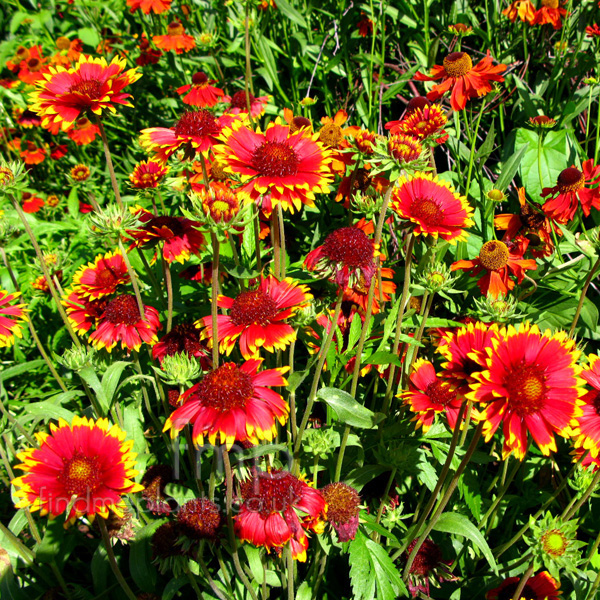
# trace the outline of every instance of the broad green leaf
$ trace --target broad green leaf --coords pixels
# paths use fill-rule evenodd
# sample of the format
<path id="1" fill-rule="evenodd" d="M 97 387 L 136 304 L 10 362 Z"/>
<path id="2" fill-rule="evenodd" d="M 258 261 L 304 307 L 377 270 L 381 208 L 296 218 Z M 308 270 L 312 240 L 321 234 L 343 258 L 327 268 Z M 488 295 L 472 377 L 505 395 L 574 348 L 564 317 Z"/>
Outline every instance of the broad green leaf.
<path id="1" fill-rule="evenodd" d="M 374 413 L 359 403 L 348 393 L 338 389 L 325 387 L 319 390 L 317 396 L 332 408 L 336 413 L 338 418 L 341 422 L 354 427 L 369 429 L 373 427 L 385 417 L 379 413 Z"/>
<path id="2" fill-rule="evenodd" d="M 457 513 L 443 513 L 434 526 L 434 530 L 463 536 L 469 539 L 480 549 L 493 571 L 497 574 L 498 572 L 497 566 L 490 548 L 482 534 L 472 522 L 465 516 Z"/>
<path id="3" fill-rule="evenodd" d="M 401 593 L 404 597 L 409 595 L 400 575 L 400 572 L 384 548 L 380 545 L 369 539 L 366 542 L 366 546 L 370 553 L 370 558 L 373 565 L 376 577 L 378 593 L 377 596 L 378 600 L 396 600 Z"/>
<path id="4" fill-rule="evenodd" d="M 349 550 L 350 575 L 353 594 L 355 600 L 372 600 L 375 596 L 375 575 L 372 570 L 369 551 L 366 545 L 367 539 L 360 529 L 359 529 L 354 540 L 350 543 Z"/>
<path id="5" fill-rule="evenodd" d="M 95 594 L 99 595 L 105 593 L 108 586 L 108 578 L 110 570 L 110 566 L 106 550 L 103 544 L 99 544 L 92 558 L 91 565 L 91 571 L 94 590 Z"/>
<path id="6" fill-rule="evenodd" d="M 36 359 L 28 362 L 10 367 L 0 371 L 0 382 L 3 383 L 9 379 L 16 376 L 20 375 L 26 372 L 31 372 L 45 364 L 44 359 Z"/>
<path id="7" fill-rule="evenodd" d="M 364 364 L 377 365 L 386 365 L 393 364 L 399 367 L 402 367 L 402 362 L 399 356 L 390 352 L 379 351 L 374 353 L 362 361 Z"/>
<path id="8" fill-rule="evenodd" d="M 154 533 L 166 520 L 157 520 L 152 522 L 136 533 L 135 540 L 130 544 L 129 565 L 129 571 L 133 579 L 139 588 L 146 592 L 153 592 L 158 578 L 158 573 L 156 568 L 152 563 L 152 551 L 150 542 Z"/>
<path id="9" fill-rule="evenodd" d="M 194 491 L 179 484 L 170 483 L 165 486 L 164 492 L 166 496 L 172 497 L 180 506 L 186 502 L 197 497 Z"/>
<path id="10" fill-rule="evenodd" d="M 181 588 L 189 584 L 188 578 L 185 576 L 183 576 L 175 579 L 171 579 L 165 587 L 162 595 L 161 600 L 172 600 L 178 593 Z"/>
<path id="11" fill-rule="evenodd" d="M 131 363 L 124 361 L 116 361 L 109 366 L 103 376 L 101 384 L 106 398 L 109 404 L 109 409 L 114 399 L 113 397 L 117 388 L 123 371 L 126 367 L 131 365 Z"/>
<path id="12" fill-rule="evenodd" d="M 352 350 L 355 346 L 359 339 L 361 332 L 363 323 L 360 318 L 353 318 L 350 328 L 347 347 L 347 350 Z"/>
<path id="13" fill-rule="evenodd" d="M 79 376 L 91 387 L 96 396 L 104 415 L 108 414 L 110 403 L 105 394 L 104 389 L 95 371 L 92 367 L 84 367 L 78 371 Z"/>
<path id="14" fill-rule="evenodd" d="M 95 29 L 87 27 L 83 28 L 79 28 L 77 36 L 81 39 L 83 43 L 94 48 L 96 48 L 100 42 L 100 37 Z"/>

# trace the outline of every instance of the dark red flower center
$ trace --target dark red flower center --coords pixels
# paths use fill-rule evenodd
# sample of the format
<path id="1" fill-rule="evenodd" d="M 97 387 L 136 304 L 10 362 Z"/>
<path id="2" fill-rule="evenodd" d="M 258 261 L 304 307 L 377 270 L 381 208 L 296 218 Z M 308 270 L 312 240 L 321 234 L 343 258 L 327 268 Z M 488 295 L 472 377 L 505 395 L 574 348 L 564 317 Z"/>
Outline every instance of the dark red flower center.
<path id="1" fill-rule="evenodd" d="M 123 294 L 110 301 L 104 310 L 103 316 L 109 321 L 114 324 L 133 325 L 137 324 L 140 320 L 141 316 L 135 296 L 128 294 Z"/>
<path id="2" fill-rule="evenodd" d="M 27 63 L 28 69 L 32 72 L 36 72 L 40 70 L 42 66 L 42 64 L 40 60 L 36 58 L 32 58 L 27 61 Z"/>
<path id="3" fill-rule="evenodd" d="M 90 99 L 98 99 L 101 95 L 103 84 L 97 80 L 82 79 L 72 84 L 69 89 L 69 93 L 73 93 L 85 96 Z"/>
<path id="4" fill-rule="evenodd" d="M 513 596 L 516 591 L 519 584 L 519 580 L 508 584 L 501 589 L 498 594 L 497 600 L 512 600 Z M 520 595 L 520 598 L 526 600 L 540 600 L 538 595 L 529 584 L 525 584 L 525 585 Z"/>
<path id="5" fill-rule="evenodd" d="M 507 245 L 500 241 L 489 241 L 484 244 L 481 249 L 479 255 L 479 260 L 481 265 L 488 270 L 499 270 L 503 268 L 507 265 L 509 257 L 509 251 Z"/>
<path id="6" fill-rule="evenodd" d="M 282 512 L 293 506 L 301 499 L 303 487 L 302 482 L 288 472 L 274 470 L 270 472 L 260 472 L 249 480 L 241 484 L 241 493 L 247 508 L 252 512 L 260 512 L 262 517 L 265 518 L 275 512 Z"/>
<path id="7" fill-rule="evenodd" d="M 327 237 L 323 245 L 323 253 L 331 260 L 342 264 L 349 267 L 365 267 L 370 266 L 373 262 L 374 248 L 372 242 L 362 230 L 355 227 L 346 227 L 335 230 Z"/>
<path id="8" fill-rule="evenodd" d="M 241 90 L 233 94 L 231 101 L 231 107 L 236 108 L 242 110 L 248 110 L 246 94 L 245 90 Z M 249 100 L 251 106 L 257 99 L 249 92 Z"/>
<path id="9" fill-rule="evenodd" d="M 74 495 L 81 497 L 95 490 L 101 484 L 101 475 L 100 464 L 98 458 L 87 456 L 81 453 L 76 453 L 69 459 L 63 458 L 63 468 L 57 479 L 61 482 L 70 497 Z"/>
<path id="10" fill-rule="evenodd" d="M 425 393 L 429 398 L 432 404 L 444 407 L 450 404 L 456 399 L 456 391 L 448 384 L 439 380 L 436 380 L 427 386 Z"/>
<path id="11" fill-rule="evenodd" d="M 223 412 L 236 408 L 243 408 L 247 401 L 254 395 L 254 386 L 250 375 L 240 370 L 238 366 L 233 363 L 225 363 L 218 368 L 210 372 L 198 383 L 195 397 L 204 405 Z"/>
<path id="12" fill-rule="evenodd" d="M 433 226 L 438 225 L 444 221 L 444 212 L 432 198 L 426 197 L 418 197 L 413 199 L 410 208 L 410 215 L 417 220 L 422 222 L 427 226 Z"/>
<path id="13" fill-rule="evenodd" d="M 186 535 L 191 538 L 196 539 L 211 539 L 215 537 L 221 521 L 221 516 L 217 505 L 207 498 L 198 498 L 186 502 L 180 509 L 177 515 L 177 519 Z"/>
<path id="14" fill-rule="evenodd" d="M 312 129 L 312 122 L 307 117 L 297 116 L 292 119 L 292 123 L 290 125 L 290 133 L 294 133 L 294 132 L 299 130 L 304 127 L 305 128 Z"/>
<path id="15" fill-rule="evenodd" d="M 174 237 L 181 237 L 184 233 L 184 228 L 180 220 L 176 217 L 162 216 L 154 217 L 143 227 L 148 231 L 164 239 L 170 239 Z"/>
<path id="16" fill-rule="evenodd" d="M 339 482 L 326 485 L 321 491 L 327 504 L 327 516 L 329 520 L 339 524 L 345 524 L 358 515 L 360 502 L 360 497 L 357 491 L 349 485 Z"/>
<path id="17" fill-rule="evenodd" d="M 231 308 L 230 313 L 231 319 L 234 325 L 239 326 L 247 326 L 255 324 L 262 326 L 269 324 L 272 319 L 277 315 L 278 309 L 275 300 L 266 292 L 258 289 L 256 290 L 243 292 L 236 297 Z"/>
<path id="18" fill-rule="evenodd" d="M 421 576 L 427 576 L 434 569 L 439 566 L 442 561 L 442 554 L 439 546 L 429 539 L 426 539 L 419 549 L 413 562 L 410 569 L 410 573 Z M 418 540 L 413 540 L 406 550 L 408 556 L 411 553 L 418 541 Z"/>
<path id="19" fill-rule="evenodd" d="M 406 115 L 410 114 L 415 110 L 430 106 L 431 102 L 424 96 L 416 96 L 409 101 L 406 107 Z"/>
<path id="20" fill-rule="evenodd" d="M 95 284 L 100 287 L 112 288 L 118 284 L 121 280 L 121 276 L 114 271 L 110 266 L 106 266 L 95 273 Z"/>
<path id="21" fill-rule="evenodd" d="M 172 330 L 160 340 L 164 346 L 166 355 L 172 355 L 184 351 L 191 355 L 195 355 L 200 352 L 201 348 L 199 337 L 199 331 L 190 323 L 182 323 L 174 326 Z"/>
<path id="22" fill-rule="evenodd" d="M 473 67 L 471 58 L 466 52 L 453 52 L 446 57 L 443 61 L 443 65 L 446 72 L 449 77 L 456 78 L 462 77 L 471 71 Z"/>
<path id="23" fill-rule="evenodd" d="M 80 129 L 85 129 L 91 126 L 92 125 L 90 121 L 86 118 L 85 117 L 78 119 L 76 122 L 77 127 Z"/>
<path id="24" fill-rule="evenodd" d="M 192 83 L 195 85 L 205 87 L 203 84 L 207 84 L 208 83 L 208 79 L 207 75 L 203 72 L 196 72 L 192 77 Z"/>
<path id="25" fill-rule="evenodd" d="M 585 176 L 580 170 L 575 167 L 569 167 L 561 172 L 558 177 L 557 184 L 560 193 L 576 192 L 584 186 L 585 180 Z"/>
<path id="26" fill-rule="evenodd" d="M 527 365 L 523 364 L 512 368 L 505 377 L 503 384 L 507 391 L 508 401 L 511 409 L 515 411 L 518 415 L 523 417 L 538 411 L 545 406 L 547 387 L 545 383 L 546 379 L 544 370 L 535 365 Z"/>
<path id="27" fill-rule="evenodd" d="M 174 127 L 174 131 L 177 136 L 189 136 L 196 137 L 217 135 L 221 129 L 213 114 L 206 110 L 199 110 L 185 112 Z"/>
<path id="28" fill-rule="evenodd" d="M 251 159 L 251 166 L 263 176 L 274 177 L 285 177 L 292 176 L 297 174 L 300 161 L 294 149 L 289 143 L 274 141 L 265 141 L 255 149 Z"/>

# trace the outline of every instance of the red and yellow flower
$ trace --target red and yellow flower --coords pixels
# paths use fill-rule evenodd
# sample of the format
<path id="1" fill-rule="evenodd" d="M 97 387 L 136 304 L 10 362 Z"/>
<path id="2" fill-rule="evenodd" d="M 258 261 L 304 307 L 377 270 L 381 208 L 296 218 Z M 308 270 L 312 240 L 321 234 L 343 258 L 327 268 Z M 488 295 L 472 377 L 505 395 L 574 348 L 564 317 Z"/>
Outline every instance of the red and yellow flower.
<path id="1" fill-rule="evenodd" d="M 574 420 L 582 414 L 581 398 L 585 393 L 584 380 L 580 378 L 581 368 L 576 364 L 580 354 L 576 349 L 575 342 L 563 331 L 553 334 L 549 331 L 542 333 L 536 325 L 525 323 L 517 329 L 512 326 L 502 329 L 492 341 L 492 348 L 486 348 L 487 355 L 485 370 L 473 375 L 478 381 L 466 398 L 482 403 L 481 418 L 484 422 L 483 432 L 488 442 L 502 423 L 504 436 L 503 459 L 513 453 L 520 461 L 524 458 L 529 442 L 529 433 L 545 456 L 556 451 L 555 433 L 563 437 L 571 437 Z"/>
<path id="2" fill-rule="evenodd" d="M 222 296 L 218 296 L 218 306 L 227 310 L 228 315 L 217 315 L 218 342 L 220 350 L 230 355 L 238 338 L 241 353 L 244 358 L 257 358 L 260 347 L 270 352 L 284 349 L 297 337 L 293 327 L 284 322 L 296 312 L 306 306 L 312 299 L 307 286 L 299 284 L 288 278 L 280 281 L 271 275 L 261 279 L 258 288 L 240 293 L 235 299 Z M 201 337 L 213 340 L 212 317 L 208 316 L 200 321 L 204 328 Z"/>
<path id="3" fill-rule="evenodd" d="M 465 229 L 473 225 L 473 210 L 468 203 L 465 197 L 459 195 L 451 184 L 427 173 L 416 173 L 408 177 L 401 177 L 393 191 L 389 207 L 400 217 L 409 220 L 415 224 L 413 232 L 418 235 L 430 235 L 435 238 L 439 237 L 452 243 L 466 239 L 467 235 Z"/>
<path id="4" fill-rule="evenodd" d="M 410 135 L 402 133 L 390 135 L 388 142 L 388 152 L 393 158 L 402 163 L 408 163 L 419 159 L 423 150 L 422 146 L 418 139 Z"/>
<path id="5" fill-rule="evenodd" d="M 144 488 L 132 479 L 139 473 L 134 469 L 136 454 L 131 451 L 134 441 L 125 441 L 126 435 L 118 426 L 109 424 L 107 419 L 91 420 L 75 417 L 70 425 L 60 418 L 58 425 L 50 424 L 50 434 L 42 433 L 34 434 L 41 447 L 28 449 L 16 455 L 23 462 L 15 467 L 27 473 L 11 482 L 16 487 L 15 496 L 19 498 L 16 508 L 25 508 L 53 518 L 67 512 L 66 519 L 71 522 L 82 515 L 92 519 L 97 515 L 107 519 L 110 511 L 122 518 L 125 507 L 122 495 L 140 491 Z"/>
<path id="6" fill-rule="evenodd" d="M 408 107 L 405 115 L 401 120 L 393 121 L 386 123 L 385 128 L 389 130 L 392 135 L 403 133 L 414 137 L 422 141 L 433 139 L 438 142 L 444 141 L 448 136 L 444 129 L 447 122 L 447 117 L 445 112 L 439 104 L 427 105 L 421 106 L 417 106 L 409 111 Z"/>
<path id="7" fill-rule="evenodd" d="M 596 458 L 600 453 L 600 356 L 591 353 L 588 357 L 589 363 L 580 375 L 588 384 L 592 389 L 583 396 L 582 413 L 577 419 L 577 426 L 574 433 L 575 443 L 575 447 L 589 451 L 592 457 Z"/>
<path id="8" fill-rule="evenodd" d="M 27 165 L 34 165 L 39 164 L 44 161 L 47 153 L 46 149 L 41 147 L 37 147 L 34 142 L 29 141 L 25 141 L 25 148 L 20 151 L 19 155 Z"/>
<path id="9" fill-rule="evenodd" d="M 522 22 L 526 22 L 531 25 L 534 23 L 535 15 L 536 11 L 534 6 L 530 0 L 514 0 L 507 8 L 502 11 L 502 14 L 507 16 L 513 24 L 518 17 Z"/>
<path id="10" fill-rule="evenodd" d="M 562 28 L 562 18 L 566 16 L 567 12 L 561 4 L 560 0 L 541 0 L 541 7 L 536 10 L 533 22 L 534 25 L 538 25 L 551 24 L 556 31 Z"/>
<path id="11" fill-rule="evenodd" d="M 320 532 L 323 525 L 322 519 L 326 510 L 326 504 L 321 492 L 308 486 L 305 482 L 286 471 L 274 470 L 270 472 L 256 472 L 247 480 L 241 484 L 241 492 L 243 503 L 238 514 L 235 518 L 235 532 L 241 540 L 262 547 L 279 551 L 289 542 L 292 557 L 302 562 L 306 561 L 306 551 L 308 547 L 307 532 L 314 531 Z"/>
<path id="12" fill-rule="evenodd" d="M 116 250 L 113 252 L 109 252 L 104 255 L 97 256 L 94 262 L 90 263 L 86 266 L 82 266 L 75 274 L 73 278 L 74 291 L 78 296 L 95 300 L 108 296 L 115 293 L 120 285 L 128 284 L 130 280 L 126 264 L 120 251 Z"/>
<path id="13" fill-rule="evenodd" d="M 70 174 L 73 179 L 78 182 L 83 182 L 90 178 L 91 173 L 89 167 L 82 164 L 78 164 L 70 169 Z"/>
<path id="14" fill-rule="evenodd" d="M 535 270 L 537 267 L 535 259 L 523 259 L 523 254 L 527 245 L 523 244 L 519 247 L 513 244 L 509 247 L 505 242 L 492 240 L 483 244 L 478 257 L 472 260 L 461 260 L 454 262 L 451 266 L 451 270 L 471 270 L 470 276 L 475 277 L 481 273 L 486 273 L 476 282 L 483 295 L 490 295 L 496 299 L 500 294 L 505 295 L 515 287 L 515 281 L 511 280 L 511 275 L 517 278 L 517 283 L 521 283 L 525 277 L 525 270 Z"/>
<path id="15" fill-rule="evenodd" d="M 58 66 L 50 68 L 40 81 L 36 82 L 36 90 L 32 93 L 30 110 L 37 113 L 42 119 L 42 124 L 46 129 L 58 125 L 65 131 L 80 117 L 93 114 L 99 117 L 106 111 L 116 113 L 116 105 L 132 106 L 127 99 L 131 96 L 123 92 L 124 88 L 138 80 L 142 75 L 135 69 L 124 70 L 126 65 L 125 60 L 116 55 L 108 65 L 104 57 L 96 58 L 86 55 L 81 55 L 77 63 L 69 68 Z"/>
<path id="16" fill-rule="evenodd" d="M 572 220 L 579 205 L 581 206 L 585 216 L 589 216 L 591 208 L 600 209 L 600 187 L 591 188 L 590 186 L 597 186 L 600 182 L 600 166 L 595 166 L 592 159 L 588 159 L 583 164 L 581 170 L 574 166 L 565 169 L 559 174 L 556 187 L 542 189 L 542 197 L 553 196 L 544 203 L 542 208 L 548 217 L 564 224 Z"/>
<path id="17" fill-rule="evenodd" d="M 96 136 L 100 134 L 100 130 L 98 126 L 85 117 L 82 117 L 75 122 L 75 126 L 67 131 L 68 137 L 80 146 L 87 145 L 91 143 L 95 140 Z"/>
<path id="18" fill-rule="evenodd" d="M 428 100 L 435 101 L 445 93 L 451 90 L 451 105 L 454 111 L 459 111 L 465 108 L 467 100 L 485 95 L 493 90 L 490 81 L 504 82 L 502 75 L 506 70 L 506 65 L 500 64 L 493 66 L 489 50 L 487 55 L 474 67 L 470 55 L 465 52 L 453 52 L 444 58 L 443 65 L 436 65 L 432 68 L 430 76 L 417 72 L 413 78 L 419 81 L 434 81 L 442 79 L 441 83 L 435 85 L 427 95 Z"/>
<path id="19" fill-rule="evenodd" d="M 155 14 L 160 14 L 167 11 L 171 8 L 171 4 L 172 0 L 127 0 L 127 5 L 132 13 L 139 9 L 146 15 L 150 14 L 151 11 Z"/>
<path id="20" fill-rule="evenodd" d="M 136 189 L 141 189 L 156 188 L 160 182 L 168 172 L 170 170 L 161 162 L 149 160 L 147 161 L 142 161 L 135 166 L 133 171 L 129 176 L 132 187 Z"/>
<path id="21" fill-rule="evenodd" d="M 183 86 L 177 89 L 177 93 L 181 95 L 186 94 L 182 99 L 185 104 L 203 108 L 212 107 L 216 105 L 224 96 L 224 91 L 212 85 L 217 81 L 209 79 L 205 73 L 200 71 L 195 73 L 192 77 L 192 83 Z"/>
<path id="22" fill-rule="evenodd" d="M 196 47 L 196 43 L 194 37 L 185 33 L 185 27 L 178 21 L 172 21 L 167 27 L 167 34 L 157 36 L 153 36 L 153 43 L 159 48 L 166 51 L 174 51 L 178 54 L 188 52 Z"/>
<path id="23" fill-rule="evenodd" d="M 529 600 L 560 600 L 562 592 L 560 590 L 560 582 L 553 578 L 546 570 L 528 579 L 520 595 L 521 598 L 526 598 Z M 508 577 L 497 587 L 486 592 L 485 600 L 511 600 L 515 593 L 521 581 L 521 577 Z"/>
<path id="24" fill-rule="evenodd" d="M 22 197 L 22 207 L 24 212 L 30 214 L 36 213 L 44 206 L 45 202 L 43 199 L 30 192 L 23 192 Z"/>
<path id="25" fill-rule="evenodd" d="M 235 441 L 257 444 L 262 440 L 272 440 L 277 433 L 276 420 L 284 426 L 289 414 L 289 406 L 282 396 L 269 388 L 275 386 L 284 386 L 288 383 L 283 376 L 288 367 L 258 371 L 263 359 L 252 359 L 239 366 L 229 362 L 210 372 L 199 382 L 182 394 L 183 404 L 170 415 L 165 424 L 163 431 L 170 430 L 171 437 L 175 438 L 184 427 L 189 424 L 193 427 L 192 438 L 195 445 L 199 447 L 203 445 L 206 436 L 210 444 L 220 443 L 225 444 L 229 450 Z"/>
<path id="26" fill-rule="evenodd" d="M 328 153 L 317 140 L 318 135 L 303 129 L 290 133 L 290 128 L 277 119 L 270 123 L 264 133 L 252 130 L 239 121 L 233 122 L 231 128 L 224 131 L 222 138 L 223 144 L 215 147 L 216 159 L 226 165 L 224 171 L 239 174 L 242 184 L 237 193 L 248 202 L 257 202 L 262 195 L 269 194 L 273 206 L 281 204 L 282 208 L 293 212 L 300 209 L 303 205 L 314 206 L 315 193 L 324 193 L 329 191 L 328 185 L 330 180 L 327 174 Z"/>
<path id="27" fill-rule="evenodd" d="M 92 300 L 74 291 L 70 291 L 62 301 L 62 303 L 65 307 L 66 314 L 73 329 L 81 336 L 89 332 L 91 328 L 95 326 L 102 315 L 109 299 L 103 298 L 96 300 Z"/>
<path id="28" fill-rule="evenodd" d="M 416 427 L 422 427 L 424 434 L 429 430 L 437 414 L 445 414 L 450 428 L 454 430 L 458 419 L 458 415 L 463 401 L 457 392 L 457 385 L 437 374 L 432 363 L 424 359 L 418 359 L 413 366 L 413 371 L 410 377 L 409 390 L 400 394 L 410 410 L 416 414 L 412 420 L 416 422 Z"/>
<path id="29" fill-rule="evenodd" d="M 28 320 L 26 313 L 25 304 L 20 304 L 12 303 L 20 296 L 20 292 L 11 293 L 0 289 L 0 348 L 11 347 L 15 341 L 15 337 L 22 338 L 22 328 L 21 323 Z"/>

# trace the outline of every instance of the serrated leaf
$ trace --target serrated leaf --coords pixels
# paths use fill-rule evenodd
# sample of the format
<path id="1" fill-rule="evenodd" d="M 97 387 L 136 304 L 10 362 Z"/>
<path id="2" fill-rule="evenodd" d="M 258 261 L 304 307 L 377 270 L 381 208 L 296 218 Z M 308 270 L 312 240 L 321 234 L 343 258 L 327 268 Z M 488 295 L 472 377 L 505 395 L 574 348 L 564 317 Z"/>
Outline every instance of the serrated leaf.
<path id="1" fill-rule="evenodd" d="M 479 548 L 491 567 L 494 573 L 498 574 L 497 566 L 490 548 L 483 536 L 474 524 L 466 516 L 456 513 L 443 513 L 435 524 L 433 529 L 437 531 L 460 535 L 469 539 Z"/>
<path id="2" fill-rule="evenodd" d="M 179 484 L 170 483 L 165 486 L 165 495 L 173 498 L 180 506 L 189 500 L 196 498 L 196 494 L 194 491 Z"/>
<path id="3" fill-rule="evenodd" d="M 354 318 L 351 324 L 349 333 L 348 338 L 347 350 L 351 350 L 354 348 L 360 337 L 361 332 L 363 324 L 361 318 Z"/>
<path id="4" fill-rule="evenodd" d="M 407 590 L 402 580 L 400 573 L 398 569 L 384 548 L 369 538 L 366 542 L 366 546 L 370 554 L 370 558 L 374 569 L 377 582 L 377 596 L 378 600 L 395 600 L 401 594 L 408 596 Z"/>
<path id="5" fill-rule="evenodd" d="M 354 540 L 350 542 L 349 551 L 350 576 L 353 593 L 355 600 L 373 600 L 375 593 L 375 574 L 373 573 L 366 542 L 367 538 L 359 529 Z"/>
<path id="6" fill-rule="evenodd" d="M 317 397 L 322 400 L 336 412 L 338 418 L 341 422 L 354 427 L 368 429 L 372 428 L 385 417 L 379 413 L 374 413 L 359 403 L 355 398 L 345 391 L 334 388 L 325 387 L 320 389 L 317 394 Z"/>

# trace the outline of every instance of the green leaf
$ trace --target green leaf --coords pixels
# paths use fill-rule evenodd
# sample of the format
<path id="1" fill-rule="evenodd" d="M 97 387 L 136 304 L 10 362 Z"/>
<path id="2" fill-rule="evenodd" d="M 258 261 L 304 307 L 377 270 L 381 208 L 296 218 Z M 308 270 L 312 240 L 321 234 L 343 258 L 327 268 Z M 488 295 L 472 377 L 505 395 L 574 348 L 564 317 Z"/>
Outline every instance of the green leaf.
<path id="1" fill-rule="evenodd" d="M 106 550 L 103 544 L 99 544 L 92 558 L 91 565 L 91 570 L 94 593 L 97 595 L 101 595 L 106 591 L 108 584 L 108 575 L 110 567 Z"/>
<path id="2" fill-rule="evenodd" d="M 495 132 L 494 121 L 492 124 L 483 143 L 481 145 L 477 151 L 475 155 L 475 160 L 480 161 L 479 168 L 482 168 L 487 159 L 493 150 L 494 146 L 495 136 Z"/>
<path id="3" fill-rule="evenodd" d="M 399 594 L 408 595 L 407 590 L 402 580 L 398 569 L 384 548 L 369 538 L 366 542 L 366 546 L 370 553 L 370 559 L 374 568 L 377 584 L 377 596 L 378 600 L 396 600 Z"/>
<path id="4" fill-rule="evenodd" d="M 103 412 L 103 416 L 107 414 L 110 406 L 109 400 L 107 399 L 101 383 L 95 371 L 92 367 L 84 367 L 78 371 L 79 376 L 90 386 L 95 393 L 98 401 Z"/>
<path id="5" fill-rule="evenodd" d="M 135 540 L 130 544 L 129 567 L 130 573 L 137 586 L 144 591 L 149 593 L 154 591 L 158 577 L 158 573 L 156 568 L 152 563 L 152 551 L 150 542 L 154 533 L 166 520 L 157 520 L 152 522 L 136 533 Z"/>
<path id="6" fill-rule="evenodd" d="M 390 352 L 381 351 L 377 351 L 368 357 L 363 361 L 364 364 L 379 365 L 386 365 L 393 364 L 399 367 L 402 367 L 402 362 L 399 356 Z"/>
<path id="7" fill-rule="evenodd" d="M 276 4 L 279 11 L 292 21 L 306 29 L 308 26 L 306 21 L 302 15 L 296 9 L 292 7 L 288 0 L 281 0 Z"/>
<path id="8" fill-rule="evenodd" d="M 338 418 L 341 422 L 354 427 L 368 429 L 372 428 L 385 417 L 379 413 L 374 413 L 359 403 L 348 392 L 334 388 L 325 387 L 319 390 L 317 397 L 322 400 L 332 408 L 336 413 Z"/>
<path id="9" fill-rule="evenodd" d="M 457 513 L 443 513 L 437 522 L 434 526 L 434 530 L 463 536 L 469 539 L 479 548 L 491 567 L 494 573 L 498 574 L 497 566 L 490 548 L 483 536 L 474 524 L 465 516 Z"/>
<path id="10" fill-rule="evenodd" d="M 69 214 L 73 217 L 77 217 L 79 214 L 79 202 L 78 191 L 77 187 L 73 187 L 70 192 L 67 201 L 67 206 Z"/>
<path id="11" fill-rule="evenodd" d="M 86 45 L 96 48 L 100 42 L 100 37 L 95 29 L 89 28 L 80 28 L 78 31 L 78 36 L 82 41 Z"/>
<path id="12" fill-rule="evenodd" d="M 113 398 L 123 371 L 126 367 L 131 365 L 131 363 L 124 361 L 116 361 L 108 367 L 102 378 L 102 382 L 101 383 L 104 394 L 109 404 L 109 409 L 112 404 Z"/>
<path id="13" fill-rule="evenodd" d="M 298 600 L 311 600 L 313 596 L 312 589 L 309 585 L 308 581 L 303 581 L 301 585 L 297 588 L 295 599 Z"/>
<path id="14" fill-rule="evenodd" d="M 354 348 L 360 337 L 361 332 L 363 324 L 361 318 L 354 318 L 352 321 L 349 333 L 347 348 L 347 350 L 351 350 Z"/>
<path id="15" fill-rule="evenodd" d="M 169 496 L 175 499 L 180 506 L 186 502 L 197 497 L 194 491 L 179 484 L 170 483 L 165 486 L 165 495 Z"/>
<path id="16" fill-rule="evenodd" d="M 65 538 L 64 518 L 56 518 L 48 521 L 44 535 L 41 541 L 36 548 L 36 560 L 41 563 L 48 563 L 53 561 L 61 551 Z"/>
<path id="17" fill-rule="evenodd" d="M 33 371 L 41 366 L 45 364 L 44 359 L 38 359 L 10 367 L 1 371 L 0 372 L 0 382 L 3 383 L 9 379 L 13 377 L 17 376 L 23 373 Z"/>
<path id="18" fill-rule="evenodd" d="M 186 576 L 183 576 L 176 579 L 171 579 L 168 584 L 164 588 L 161 600 L 172 600 L 178 593 L 180 589 L 187 584 L 190 584 Z"/>
<path id="19" fill-rule="evenodd" d="M 519 168 L 521 160 L 527 149 L 525 145 L 517 151 L 511 154 L 511 156 L 503 165 L 501 173 L 495 183 L 496 190 L 505 191 L 507 188 L 514 178 Z"/>
<path id="20" fill-rule="evenodd" d="M 360 529 L 359 529 L 354 540 L 350 543 L 349 550 L 350 577 L 354 598 L 356 600 L 372 600 L 375 596 L 375 575 L 372 570 L 369 554 L 366 544 L 367 539 Z"/>

